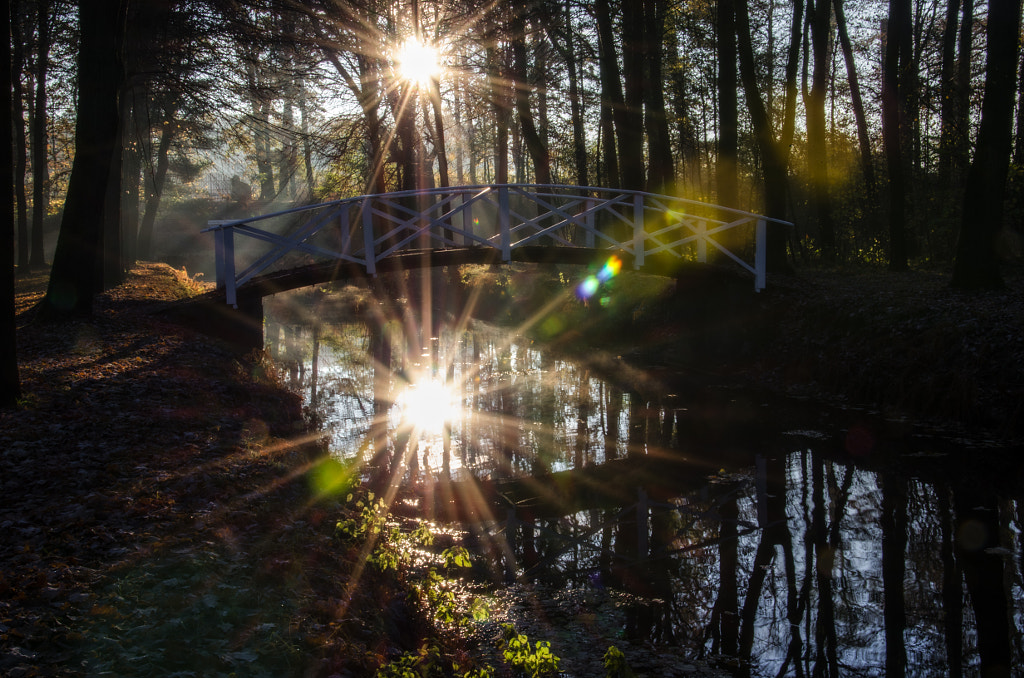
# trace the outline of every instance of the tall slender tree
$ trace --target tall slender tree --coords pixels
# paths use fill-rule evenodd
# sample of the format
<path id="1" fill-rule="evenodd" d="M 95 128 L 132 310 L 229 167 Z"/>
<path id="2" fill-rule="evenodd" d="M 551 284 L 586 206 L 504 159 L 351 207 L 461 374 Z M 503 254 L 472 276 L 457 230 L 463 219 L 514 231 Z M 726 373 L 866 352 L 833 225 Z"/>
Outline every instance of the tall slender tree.
<path id="1" fill-rule="evenodd" d="M 738 161 L 738 119 L 736 29 L 736 0 L 719 0 L 717 4 L 716 27 L 718 76 L 717 89 L 719 117 L 716 174 L 718 203 L 727 207 L 738 207 L 737 165 Z"/>
<path id="2" fill-rule="evenodd" d="M 889 269 L 898 271 L 908 269 L 907 216 L 907 191 L 910 129 L 908 117 L 912 84 L 912 24 L 910 0 L 890 0 L 886 31 L 883 37 L 885 41 L 882 90 L 882 127 L 889 181 Z"/>
<path id="3" fill-rule="evenodd" d="M 13 134 L 15 145 L 15 168 L 14 173 L 17 220 L 18 266 L 26 271 L 29 267 L 29 235 L 26 188 L 27 155 L 28 151 L 24 118 L 24 89 L 22 81 L 25 62 L 26 33 L 24 26 L 26 22 L 25 13 L 18 3 L 13 6 L 14 13 L 10 21 L 11 40 L 13 49 L 11 57 L 11 75 L 13 90 Z"/>
<path id="4" fill-rule="evenodd" d="M 30 268 L 40 268 L 45 266 L 44 220 L 48 210 L 48 188 L 49 178 L 47 149 L 48 145 L 47 120 L 48 112 L 48 96 L 47 79 L 49 68 L 49 55 L 51 43 L 50 18 L 51 5 L 50 0 L 36 0 L 38 28 L 35 73 L 35 81 L 36 89 L 32 114 L 30 120 L 33 184 L 33 206 L 31 230 L 31 248 L 29 262 Z"/>
<path id="5" fill-rule="evenodd" d="M 826 108 L 832 47 L 832 20 L 830 0 L 809 0 L 807 6 L 812 52 L 812 83 L 806 99 L 807 117 L 807 148 L 809 174 L 822 253 L 828 262 L 836 258 L 836 242 L 829 190 L 828 158 L 826 120 Z"/>
<path id="6" fill-rule="evenodd" d="M 15 296 L 14 249 L 13 150 L 10 143 L 0 144 L 0 236 L 3 240 L 0 250 L 0 321 L 0 401 L 0 408 L 13 408 L 21 395 L 18 369 L 14 294 Z M 0 129 L 10 130 L 12 121 L 12 61 L 10 47 L 11 23 L 10 0 L 0 0 Z"/>
<path id="7" fill-rule="evenodd" d="M 610 8 L 609 0 L 596 0 L 594 6 L 595 17 L 598 29 L 599 53 L 599 72 L 601 87 L 601 135 L 603 140 L 602 155 L 604 166 L 604 179 L 609 187 L 618 188 L 622 186 L 619 158 L 615 134 L 615 127 L 620 124 L 622 113 L 625 106 L 621 87 L 620 72 Z"/>
<path id="8" fill-rule="evenodd" d="M 120 163 L 119 96 L 123 72 L 119 58 L 125 25 L 125 6 L 122 0 L 82 0 L 78 9 L 81 32 L 78 60 L 78 103 L 75 142 L 76 149 L 48 289 L 42 304 L 43 318 L 91 315 L 94 296 L 104 289 L 105 224 L 108 209 L 117 209 L 107 201 L 109 181 L 121 173 L 112 171 L 113 166 Z"/>
<path id="9" fill-rule="evenodd" d="M 761 156 L 766 216 L 777 219 L 785 219 L 789 192 L 788 163 L 786 151 L 775 137 L 769 112 L 757 85 L 749 16 L 748 0 L 735 0 L 735 25 L 740 76 L 758 147 Z M 768 228 L 767 259 L 768 270 L 774 272 L 789 272 L 791 268 L 786 256 L 786 233 L 780 226 L 773 224 Z M 791 76 L 796 77 L 795 68 Z M 786 87 L 796 87 L 789 83 Z"/>
<path id="10" fill-rule="evenodd" d="M 1000 288 L 1004 284 L 996 262 L 996 237 L 1002 225 L 1007 176 L 1010 159 L 1021 15 L 1021 0 L 990 0 L 988 13 L 985 91 L 974 159 L 970 167 L 965 192 L 962 218 L 952 279 L 952 286 L 964 289 Z"/>

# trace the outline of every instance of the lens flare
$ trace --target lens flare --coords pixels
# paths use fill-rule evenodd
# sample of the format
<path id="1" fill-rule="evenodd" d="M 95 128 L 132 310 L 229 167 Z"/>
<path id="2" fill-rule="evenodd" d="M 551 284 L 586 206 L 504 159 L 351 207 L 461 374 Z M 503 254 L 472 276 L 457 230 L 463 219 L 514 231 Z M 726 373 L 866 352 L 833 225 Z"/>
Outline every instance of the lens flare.
<path id="1" fill-rule="evenodd" d="M 613 255 L 605 264 L 601 271 L 596 275 L 601 282 L 605 282 L 618 275 L 622 267 L 622 262 L 620 258 Z"/>
<path id="2" fill-rule="evenodd" d="M 403 423 L 421 431 L 429 433 L 438 433 L 442 431 L 446 422 L 450 421 L 456 413 L 456 406 L 451 391 L 438 380 L 431 380 L 410 384 L 399 396 L 396 403 L 401 413 Z"/>
<path id="3" fill-rule="evenodd" d="M 577 286 L 577 297 L 583 300 L 588 299 L 594 295 L 600 286 L 600 283 L 596 276 L 589 276 Z"/>
<path id="4" fill-rule="evenodd" d="M 440 76 L 442 70 L 441 57 L 437 48 L 414 39 L 410 39 L 403 44 L 396 55 L 397 67 L 402 78 L 409 82 L 422 86 L 429 84 L 433 78 Z"/>
<path id="5" fill-rule="evenodd" d="M 578 285 L 576 290 L 576 294 L 579 299 L 584 301 L 589 299 L 595 295 L 602 284 L 607 282 L 619 274 L 622 267 L 622 262 L 619 257 L 612 255 L 607 261 L 597 274 L 589 276 Z M 602 305 L 607 303 L 602 299 Z"/>

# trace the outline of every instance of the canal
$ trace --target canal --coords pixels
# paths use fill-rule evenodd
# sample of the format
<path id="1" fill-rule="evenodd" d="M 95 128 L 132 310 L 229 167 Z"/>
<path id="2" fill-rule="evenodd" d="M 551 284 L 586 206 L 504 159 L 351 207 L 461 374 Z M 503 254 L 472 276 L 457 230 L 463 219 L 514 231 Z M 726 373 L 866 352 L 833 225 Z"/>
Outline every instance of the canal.
<path id="1" fill-rule="evenodd" d="M 479 581 L 559 653 L 580 655 L 573 675 L 603 675 L 599 657 L 610 642 L 623 649 L 632 665 L 653 675 L 686 675 L 691 660 L 709 663 L 727 675 L 934 676 L 1008 675 L 1024 663 L 1021 529 L 1024 523 L 1021 463 L 1010 452 L 967 439 L 931 435 L 866 410 L 836 408 L 722 385 L 690 374 L 650 369 L 598 352 L 571 359 L 507 329 L 469 321 L 425 330 L 408 317 L 373 323 L 318 314 L 311 324 L 267 311 L 266 344 L 290 387 L 302 393 L 311 420 L 322 429 L 331 453 L 360 467 L 365 480 L 401 488 L 399 510 L 456 531 L 479 563 Z"/>

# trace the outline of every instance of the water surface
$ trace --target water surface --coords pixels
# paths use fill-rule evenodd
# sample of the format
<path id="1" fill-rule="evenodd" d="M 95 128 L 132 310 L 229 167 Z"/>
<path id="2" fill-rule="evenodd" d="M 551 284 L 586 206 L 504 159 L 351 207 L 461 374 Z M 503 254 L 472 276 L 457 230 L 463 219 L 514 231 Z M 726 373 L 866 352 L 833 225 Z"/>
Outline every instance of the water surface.
<path id="1" fill-rule="evenodd" d="M 910 426 L 871 413 L 788 402 L 675 374 L 639 372 L 608 355 L 594 365 L 567 359 L 495 328 L 445 329 L 410 339 L 400 326 L 374 329 L 356 322 L 285 328 L 270 319 L 266 342 L 327 433 L 332 454 L 381 469 L 413 492 L 415 510 L 438 521 L 459 521 L 496 587 L 529 585 L 570 603 L 548 611 L 552 633 L 565 621 L 595 626 L 596 596 L 614 595 L 618 638 L 624 643 L 710 660 L 737 675 L 988 675 L 1011 675 L 1011 667 L 1024 666 L 1020 465 L 1010 454 L 957 441 L 914 434 Z"/>

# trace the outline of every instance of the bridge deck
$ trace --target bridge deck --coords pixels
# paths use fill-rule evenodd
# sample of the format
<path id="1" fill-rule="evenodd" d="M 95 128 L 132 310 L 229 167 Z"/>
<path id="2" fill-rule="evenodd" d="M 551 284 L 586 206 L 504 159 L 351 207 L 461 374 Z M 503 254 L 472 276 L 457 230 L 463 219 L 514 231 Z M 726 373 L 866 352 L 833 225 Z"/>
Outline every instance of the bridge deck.
<path id="1" fill-rule="evenodd" d="M 649 270 L 653 261 L 706 261 L 709 247 L 754 275 L 755 291 L 765 288 L 766 230 L 769 223 L 789 224 L 751 213 L 674 197 L 639 192 L 587 187 L 538 185 L 493 185 L 459 187 L 365 196 L 227 222 L 211 222 L 206 231 L 215 235 L 218 286 L 224 289 L 227 303 L 235 306 L 240 288 L 251 294 L 269 293 L 323 281 L 325 275 L 351 275 L 355 267 L 370 277 L 382 271 L 421 266 L 522 261 L 587 263 L 614 253 L 633 268 Z"/>

